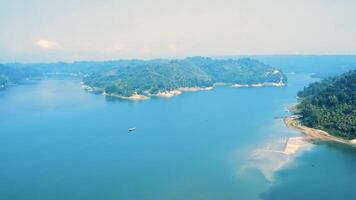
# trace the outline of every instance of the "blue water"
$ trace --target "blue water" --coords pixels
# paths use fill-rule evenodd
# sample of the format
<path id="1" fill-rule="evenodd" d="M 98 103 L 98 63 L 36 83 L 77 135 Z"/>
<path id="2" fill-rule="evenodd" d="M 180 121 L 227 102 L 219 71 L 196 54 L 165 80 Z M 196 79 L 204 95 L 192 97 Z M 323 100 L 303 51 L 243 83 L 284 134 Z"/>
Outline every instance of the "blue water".
<path id="1" fill-rule="evenodd" d="M 289 75 L 289 86 L 281 88 L 237 88 L 219 87 L 211 91 L 187 93 L 168 99 L 153 99 L 141 102 L 132 102 L 113 99 L 84 92 L 80 87 L 79 80 L 44 80 L 31 84 L 12 87 L 0 93 L 0 199 L 18 200 L 27 199 L 76 200 L 81 199 L 92 200 L 119 200 L 150 200 L 167 199 L 172 200 L 249 199 L 318 199 L 318 194 L 325 199 L 349 199 L 356 198 L 352 191 L 356 181 L 356 152 L 353 148 L 332 144 L 316 144 L 310 149 L 289 158 L 275 158 L 273 154 L 257 159 L 253 157 L 255 151 L 266 146 L 280 147 L 288 137 L 301 135 L 297 132 L 285 128 L 281 117 L 289 114 L 285 112 L 286 106 L 295 102 L 295 93 L 313 80 L 306 74 Z M 291 160 L 280 168 L 271 170 L 276 160 Z M 126 130 L 131 127 L 137 127 L 136 131 L 130 133 Z M 332 191 L 333 195 L 327 195 L 326 191 Z"/>

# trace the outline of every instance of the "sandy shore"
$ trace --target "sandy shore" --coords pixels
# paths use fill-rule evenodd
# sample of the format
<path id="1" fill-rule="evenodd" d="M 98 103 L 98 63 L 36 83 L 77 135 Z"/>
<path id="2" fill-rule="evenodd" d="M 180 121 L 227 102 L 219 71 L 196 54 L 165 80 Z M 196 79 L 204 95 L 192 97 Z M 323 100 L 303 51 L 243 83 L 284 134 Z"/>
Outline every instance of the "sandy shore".
<path id="1" fill-rule="evenodd" d="M 238 88 L 245 87 L 249 87 L 249 85 L 247 84 L 234 84 L 230 86 L 233 87 Z"/>
<path id="2" fill-rule="evenodd" d="M 345 139 L 334 136 L 322 130 L 312 128 L 301 125 L 299 121 L 298 120 L 298 116 L 296 115 L 291 115 L 293 116 L 286 117 L 284 120 L 285 123 L 288 128 L 291 128 L 300 131 L 305 134 L 305 139 L 308 140 L 314 140 L 331 141 L 352 145 L 356 145 L 356 139 L 350 140 Z"/>
<path id="3" fill-rule="evenodd" d="M 184 92 L 188 92 L 203 91 L 211 90 L 214 88 L 212 87 L 182 87 L 178 89 L 179 91 Z"/>
<path id="4" fill-rule="evenodd" d="M 274 181 L 274 176 L 275 172 L 279 170 L 289 163 L 295 159 L 294 155 L 300 152 L 309 150 L 315 145 L 305 140 L 305 136 L 296 136 L 298 137 L 280 138 L 274 138 L 265 141 L 256 148 L 251 151 L 249 158 L 245 164 L 241 168 L 241 170 L 252 168 L 260 171 L 266 179 L 267 181 L 272 182 Z"/>
<path id="5" fill-rule="evenodd" d="M 161 97 L 165 97 L 167 98 L 175 96 L 180 95 L 182 92 L 178 90 L 170 90 L 172 91 L 159 92 L 156 94 L 151 94 L 151 96 Z"/>
<path id="6" fill-rule="evenodd" d="M 266 82 L 262 83 L 248 84 L 233 84 L 230 86 L 236 88 L 251 87 L 282 87 L 286 85 L 285 83 L 281 82 L 276 83 L 274 82 Z"/>
<path id="7" fill-rule="evenodd" d="M 131 96 L 128 97 L 119 95 L 113 94 L 104 93 L 105 96 L 108 96 L 122 99 L 129 100 L 137 101 L 146 100 L 150 98 L 148 97 L 143 95 L 135 94 Z"/>
<path id="8" fill-rule="evenodd" d="M 266 87 L 270 86 L 275 87 L 281 87 L 285 86 L 285 83 L 281 82 L 276 83 L 272 82 L 263 82 L 265 83 L 260 83 L 248 85 L 251 87 Z"/>
<path id="9" fill-rule="evenodd" d="M 156 94 L 150 94 L 150 96 L 162 97 L 166 97 L 167 98 L 179 95 L 183 93 L 184 92 L 192 92 L 201 91 L 205 91 L 213 89 L 213 87 L 182 87 L 175 90 L 160 92 L 159 92 Z"/>
<path id="10" fill-rule="evenodd" d="M 187 92 L 204 91 L 213 89 L 213 87 L 204 87 L 206 88 L 198 87 L 185 87 L 183 88 L 179 88 L 175 90 L 160 92 L 159 92 L 155 94 L 147 94 L 147 96 L 144 95 L 134 94 L 133 95 L 128 97 L 115 94 L 109 94 L 104 92 L 103 94 L 106 96 L 109 96 L 118 98 L 122 99 L 138 101 L 150 99 L 150 97 L 157 97 L 168 98 L 176 96 L 182 94 L 183 92 Z M 81 86 L 85 89 L 89 91 L 94 91 L 88 86 Z"/>
<path id="11" fill-rule="evenodd" d="M 284 153 L 287 155 L 295 154 L 301 147 L 305 146 L 305 138 L 303 137 L 289 137 L 287 141 L 284 149 Z"/>
<path id="12" fill-rule="evenodd" d="M 286 155 L 291 155 L 297 153 L 299 149 L 300 149 L 303 147 L 309 145 L 305 142 L 307 141 L 305 137 L 290 137 L 285 141 L 284 148 L 281 150 L 275 150 L 268 148 L 263 150 L 264 152 L 277 153 L 283 154 Z"/>
<path id="13" fill-rule="evenodd" d="M 105 89 L 103 88 L 92 87 L 84 84 L 84 82 L 81 82 L 81 87 L 85 90 L 89 92 L 102 93 L 103 95 L 122 99 L 131 100 L 137 101 L 150 99 L 150 97 L 159 97 L 168 98 L 176 96 L 181 94 L 184 92 L 189 92 L 204 91 L 211 90 L 216 86 L 223 85 L 228 85 L 225 83 L 217 83 L 213 85 L 215 86 L 206 87 L 182 87 L 174 90 L 159 92 L 155 94 L 153 94 L 147 93 L 146 95 L 134 94 L 133 95 L 128 97 L 110 93 L 105 93 Z M 246 87 L 256 87 L 271 86 L 280 87 L 286 85 L 282 82 L 278 83 L 274 83 L 266 82 L 265 83 L 251 84 L 252 85 L 242 84 L 234 84 L 230 86 L 233 87 L 237 87 L 235 88 Z"/>

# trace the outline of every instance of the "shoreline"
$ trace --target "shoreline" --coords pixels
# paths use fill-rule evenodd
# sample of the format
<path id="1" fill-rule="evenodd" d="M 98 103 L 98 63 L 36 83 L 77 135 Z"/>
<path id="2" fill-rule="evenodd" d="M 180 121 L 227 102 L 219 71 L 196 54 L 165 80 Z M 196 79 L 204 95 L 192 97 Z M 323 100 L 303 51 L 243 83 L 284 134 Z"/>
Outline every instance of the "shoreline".
<path id="1" fill-rule="evenodd" d="M 247 84 L 232 84 L 231 87 L 236 88 L 253 87 L 251 88 L 256 87 L 282 87 L 286 86 L 286 83 L 280 82 L 265 82 L 261 83 Z"/>
<path id="2" fill-rule="evenodd" d="M 177 96 L 185 92 L 189 92 L 206 91 L 214 89 L 215 86 L 226 85 L 230 85 L 230 87 L 236 88 L 247 87 L 251 88 L 256 87 L 281 87 L 286 86 L 286 84 L 282 82 L 275 83 L 273 82 L 269 82 L 250 84 L 251 85 L 245 84 L 237 84 L 217 83 L 207 87 L 181 87 L 173 90 L 165 91 L 161 91 L 155 94 L 148 93 L 145 95 L 143 95 L 135 93 L 133 95 L 129 96 L 124 96 L 113 93 L 106 93 L 104 88 L 90 87 L 92 86 L 87 85 L 83 82 L 79 83 L 83 89 L 89 92 L 97 93 L 101 93 L 105 96 L 107 96 L 128 100 L 139 101 L 143 100 L 147 100 L 151 98 L 151 97 L 168 98 L 172 97 Z"/>
<path id="3" fill-rule="evenodd" d="M 301 125 L 299 121 L 298 120 L 299 116 L 295 115 L 290 115 L 292 116 L 285 117 L 284 120 L 285 125 L 289 128 L 292 129 L 302 132 L 304 135 L 304 139 L 307 140 L 312 140 L 329 141 L 336 142 L 349 145 L 356 146 L 356 139 L 349 140 L 334 136 L 322 130 L 312 128 Z"/>
<path id="4" fill-rule="evenodd" d="M 129 96 L 127 97 L 115 94 L 107 93 L 104 92 L 103 95 L 111 97 L 113 97 L 126 100 L 138 101 L 145 100 L 149 99 L 150 97 L 142 95 L 137 94 L 137 93 L 131 96 Z"/>
<path id="5" fill-rule="evenodd" d="M 142 95 L 135 93 L 133 95 L 129 96 L 124 96 L 112 93 L 107 93 L 101 88 L 94 88 L 90 86 L 86 85 L 82 82 L 81 83 L 81 87 L 86 91 L 96 93 L 102 93 L 104 96 L 108 96 L 117 98 L 121 99 L 137 101 L 146 100 L 150 99 L 152 97 L 168 98 L 180 95 L 184 92 L 188 92 L 205 91 L 211 90 L 215 87 L 212 86 L 206 87 L 182 87 L 174 90 L 159 92 L 155 94 L 146 93 L 148 94 L 146 95 Z"/>

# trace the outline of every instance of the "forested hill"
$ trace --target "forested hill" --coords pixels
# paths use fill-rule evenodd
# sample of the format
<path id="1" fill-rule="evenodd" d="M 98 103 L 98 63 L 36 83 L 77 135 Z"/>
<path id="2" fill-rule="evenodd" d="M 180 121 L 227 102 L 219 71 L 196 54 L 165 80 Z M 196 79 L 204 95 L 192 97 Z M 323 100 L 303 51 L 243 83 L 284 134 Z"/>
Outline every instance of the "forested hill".
<path id="1" fill-rule="evenodd" d="M 157 94 L 159 92 L 164 92 L 186 87 L 207 87 L 212 86 L 216 83 L 235 84 L 242 84 L 246 85 L 262 83 L 266 85 L 284 85 L 287 81 L 285 75 L 279 70 L 253 59 L 246 58 L 237 60 L 229 59 L 224 60 L 220 59 L 213 59 L 201 57 L 194 57 L 181 60 L 161 60 L 155 61 L 137 62 L 127 65 L 117 66 L 99 73 L 94 73 L 84 78 L 84 83 L 93 88 L 97 88 L 108 93 L 114 94 L 126 97 L 130 96 L 134 94 L 145 95 Z"/>
<path id="2" fill-rule="evenodd" d="M 307 126 L 324 130 L 332 134 L 352 139 L 356 138 L 356 69 L 338 76 L 322 80 L 323 81 L 312 83 L 297 95 L 303 99 L 298 106 L 298 109 L 301 115 L 301 122 Z"/>
<path id="3" fill-rule="evenodd" d="M 35 70 L 28 68 L 21 68 L 10 66 L 12 67 L 3 65 L 0 64 L 0 88 L 4 88 L 9 84 L 16 84 L 24 80 L 25 79 L 36 77 L 40 75 L 40 73 Z"/>
<path id="4" fill-rule="evenodd" d="M 249 85 L 258 84 L 281 86 L 287 82 L 286 76 L 280 70 L 253 59 L 246 58 L 238 59 L 214 59 L 203 57 L 192 57 L 184 59 L 176 60 L 165 59 L 143 60 L 121 60 L 94 62 L 90 61 L 84 61 L 69 63 L 57 62 L 59 63 L 35 64 L 29 64 L 11 63 L 0 66 L 0 87 L 4 87 L 8 84 L 14 83 L 18 83 L 25 79 L 36 77 L 46 78 L 51 77 L 73 76 L 83 78 L 83 82 L 88 86 L 96 90 L 107 93 L 125 97 L 132 96 L 133 94 L 150 95 L 154 95 L 160 92 L 175 90 L 179 88 L 194 87 L 209 87 L 217 83 Z"/>

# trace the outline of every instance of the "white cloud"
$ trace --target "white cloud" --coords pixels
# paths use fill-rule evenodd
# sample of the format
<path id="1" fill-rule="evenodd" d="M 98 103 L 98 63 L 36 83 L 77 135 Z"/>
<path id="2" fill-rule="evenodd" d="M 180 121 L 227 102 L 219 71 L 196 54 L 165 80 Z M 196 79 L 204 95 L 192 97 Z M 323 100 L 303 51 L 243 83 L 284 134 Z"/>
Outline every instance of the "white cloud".
<path id="1" fill-rule="evenodd" d="M 37 41 L 37 46 L 43 49 L 52 49 L 59 48 L 58 42 L 57 44 L 55 41 L 54 41 L 43 39 L 41 39 Z"/>

